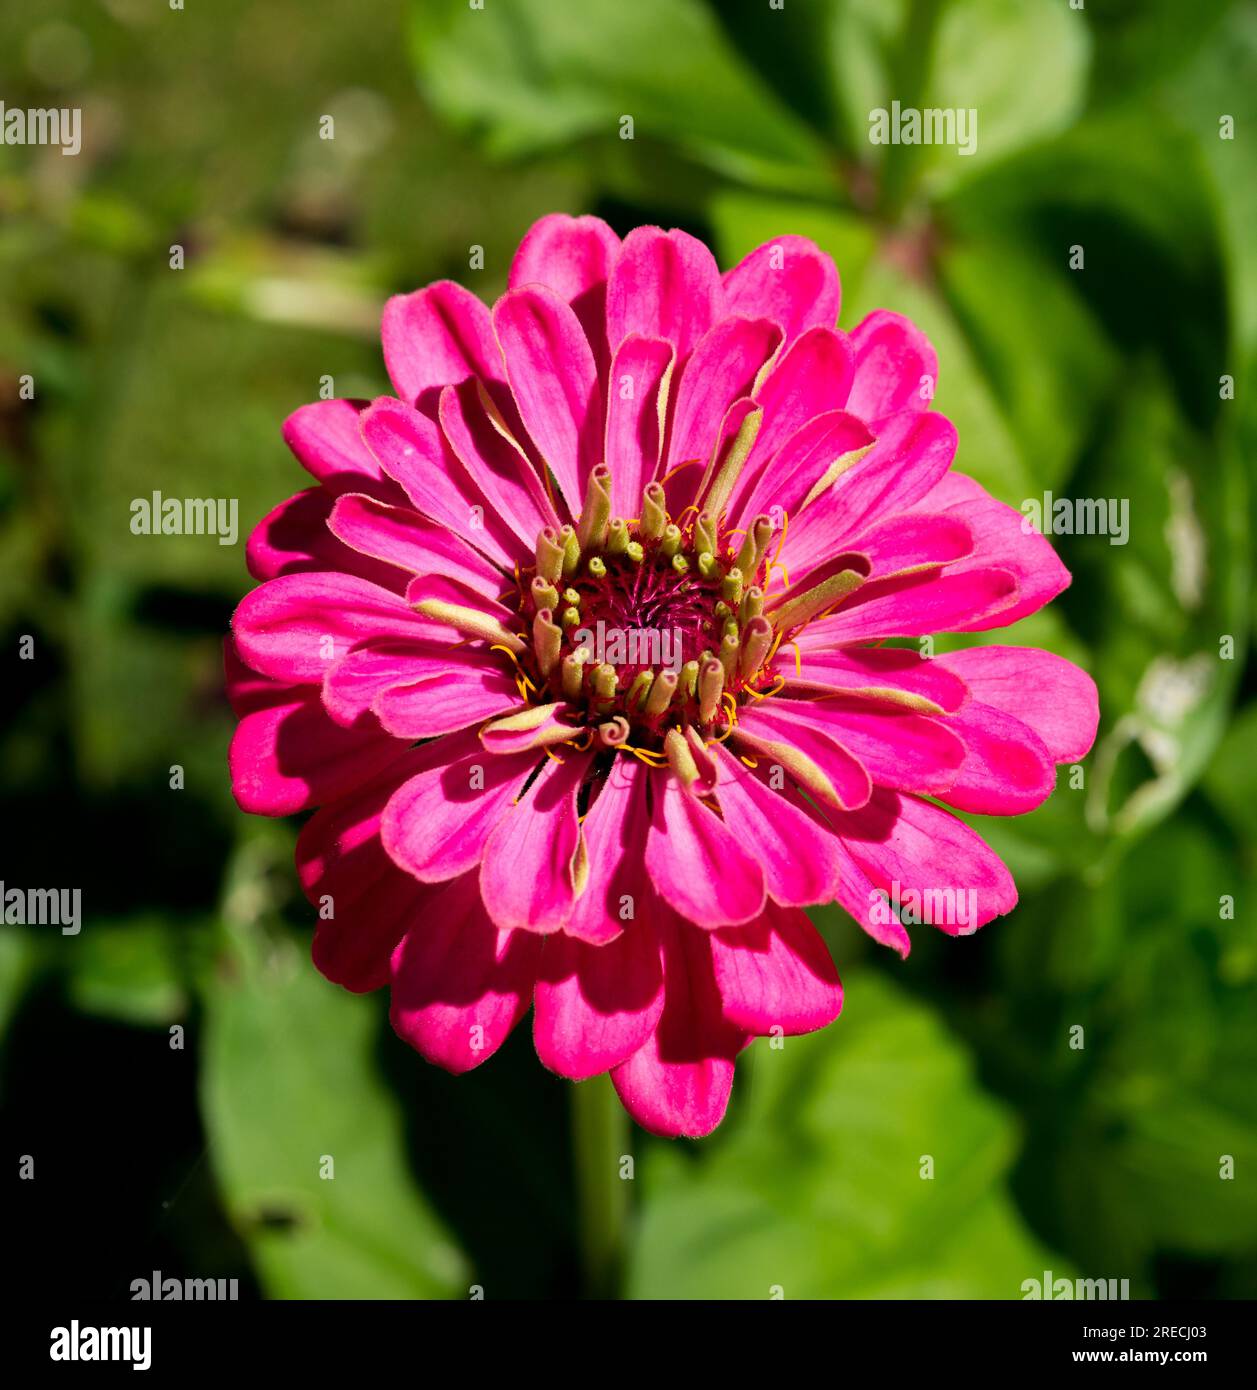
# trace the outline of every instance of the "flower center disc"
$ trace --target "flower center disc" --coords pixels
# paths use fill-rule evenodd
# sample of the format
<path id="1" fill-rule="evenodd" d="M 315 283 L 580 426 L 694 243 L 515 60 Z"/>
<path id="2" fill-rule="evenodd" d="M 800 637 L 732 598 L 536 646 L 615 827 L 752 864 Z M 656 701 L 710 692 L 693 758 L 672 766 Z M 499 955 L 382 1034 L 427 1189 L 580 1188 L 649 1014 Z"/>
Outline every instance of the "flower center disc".
<path id="1" fill-rule="evenodd" d="M 521 577 L 520 608 L 532 626 L 532 646 L 520 659 L 538 700 L 566 700 L 603 745 L 613 747 L 632 739 L 644 747 L 657 749 L 670 729 L 695 725 L 709 738 L 732 726 L 738 702 L 766 694 L 774 684 L 768 667 L 775 652 L 775 630 L 763 614 L 767 550 L 773 531 L 768 517 L 757 517 L 746 533 L 726 532 L 712 513 L 689 508 L 675 523 L 668 515 L 662 485 L 651 482 L 644 491 L 640 517 L 630 521 L 610 517 L 610 471 L 600 465 L 591 475 L 585 506 L 576 527 L 545 528 L 537 539 L 537 566 L 530 583 Z"/>

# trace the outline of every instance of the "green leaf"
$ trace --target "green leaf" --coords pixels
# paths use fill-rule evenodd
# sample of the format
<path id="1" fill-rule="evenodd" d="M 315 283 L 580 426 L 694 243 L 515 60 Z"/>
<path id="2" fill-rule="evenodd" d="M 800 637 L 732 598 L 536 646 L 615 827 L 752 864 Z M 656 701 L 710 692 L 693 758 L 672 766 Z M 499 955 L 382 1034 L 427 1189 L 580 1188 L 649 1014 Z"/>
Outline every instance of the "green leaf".
<path id="1" fill-rule="evenodd" d="M 696 161 L 736 179 L 782 189 L 815 189 L 829 184 L 821 148 L 804 124 L 778 102 L 767 86 L 743 64 L 701 0 L 585 0 L 578 13 L 545 0 L 520 0 L 479 10 L 427 0 L 413 0 L 412 50 L 426 94 L 440 114 L 477 139 L 493 158 L 516 158 L 588 138 L 612 153 L 621 145 L 621 119 L 632 116 L 635 140 L 673 143 Z"/>
<path id="2" fill-rule="evenodd" d="M 924 106 L 977 110 L 976 153 L 966 156 L 953 147 L 934 145 L 923 152 L 922 161 L 929 187 L 934 191 L 952 188 L 995 165 L 1016 150 L 1057 135 L 1075 121 L 1085 99 L 1091 44 L 1084 16 L 1056 0 L 953 0 L 942 11 Z"/>
<path id="3" fill-rule="evenodd" d="M 72 952 L 64 955 L 70 1001 L 81 1011 L 138 1025 L 161 1026 L 186 1017 L 189 1000 L 180 955 L 188 948 L 195 929 L 189 923 L 169 924 L 162 916 L 152 915 L 131 921 L 92 920 L 81 933 Z"/>
<path id="4" fill-rule="evenodd" d="M 1016 1139 L 1007 1115 L 976 1085 L 967 1055 L 930 1012 L 868 970 L 848 976 L 845 1015 L 823 1034 L 787 1039 L 776 1050 L 761 1039 L 742 1068 L 735 1095 L 735 1118 L 727 1135 L 707 1144 L 694 1162 L 672 1148 L 653 1147 L 643 1162 L 644 1213 L 632 1263 L 631 1294 L 645 1298 L 769 1298 L 775 1286 L 788 1298 L 1018 1298 L 1021 1281 L 1064 1262 L 1050 1257 L 1024 1227 L 1003 1184 Z M 926 1157 L 933 1161 L 933 1178 L 922 1177 Z"/>
<path id="5" fill-rule="evenodd" d="M 1178 415 L 1162 375 L 1148 364 L 1130 379 L 1108 439 L 1073 490 L 1080 496 L 1125 501 L 1129 509 L 1129 540 L 1114 547 L 1112 535 L 1063 536 L 1059 543 L 1075 581 L 1063 602 L 1093 651 L 1105 722 L 1093 755 L 1088 807 L 1093 824 L 1126 835 L 1141 833 L 1167 814 L 1201 775 L 1222 733 L 1239 676 L 1240 658 L 1224 659 L 1223 642 L 1230 635 L 1241 643 L 1247 624 L 1246 498 L 1232 442 L 1225 437 L 1203 438 Z M 1122 550 L 1119 564 L 1110 552 Z"/>
<path id="6" fill-rule="evenodd" d="M 1201 0 L 1186 6 L 1179 0 L 1141 0 L 1136 4 L 1094 4 L 1086 8 L 1085 17 L 1095 36 L 1095 58 L 1091 86 L 1094 101 L 1105 104 L 1131 99 L 1191 60 L 1200 48 L 1215 36 L 1219 19 L 1234 6 L 1234 0 Z"/>
<path id="7" fill-rule="evenodd" d="M 1208 37 L 1193 62 L 1171 82 L 1166 100 L 1198 142 L 1200 154 L 1210 174 L 1208 202 L 1218 210 L 1224 241 L 1230 303 L 1239 342 L 1250 352 L 1257 338 L 1257 240 L 1251 233 L 1257 221 L 1257 155 L 1248 134 L 1257 128 L 1257 13 L 1251 5 L 1234 6 L 1218 27 L 1199 26 L 1195 7 L 1174 6 L 1180 24 L 1192 24 L 1195 39 Z M 1223 138 L 1222 118 L 1231 117 L 1234 128 L 1232 138 Z"/>
<path id="8" fill-rule="evenodd" d="M 231 1217 L 253 1254 L 262 1281 L 271 1297 L 420 1298 L 448 1296 L 467 1285 L 463 1257 L 413 1184 L 406 1162 L 401 1116 L 378 1071 L 374 1055 L 380 1015 L 368 999 L 351 995 L 321 977 L 293 938 L 273 928 L 264 878 L 286 857 L 287 836 L 263 834 L 241 852 L 230 877 L 225 910 L 225 951 L 205 991 L 206 1029 L 202 1108 L 211 1142 L 211 1157 Z"/>
<path id="9" fill-rule="evenodd" d="M 1257 843 L 1257 704 L 1251 703 L 1237 714 L 1220 743 L 1203 781 L 1206 792 L 1224 813 L 1238 834 L 1247 837 L 1250 843 Z"/>
<path id="10" fill-rule="evenodd" d="M 956 244 L 939 257 L 939 276 L 946 296 L 965 332 L 1002 413 L 1012 429 L 1036 490 L 1054 488 L 1072 472 L 1083 443 L 1114 385 L 1119 359 L 1093 313 L 1064 270 L 1051 266 L 1013 241 L 989 239 Z"/>

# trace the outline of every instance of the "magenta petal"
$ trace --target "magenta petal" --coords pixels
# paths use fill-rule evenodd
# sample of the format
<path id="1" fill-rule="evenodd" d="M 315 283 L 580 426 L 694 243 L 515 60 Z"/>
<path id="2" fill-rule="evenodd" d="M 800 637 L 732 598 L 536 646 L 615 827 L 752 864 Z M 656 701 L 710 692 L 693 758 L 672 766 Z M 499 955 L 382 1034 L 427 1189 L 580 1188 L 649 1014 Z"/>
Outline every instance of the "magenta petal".
<path id="1" fill-rule="evenodd" d="M 455 282 L 441 281 L 415 292 L 390 298 L 385 305 L 382 323 L 382 339 L 386 368 L 398 396 L 408 404 L 420 406 L 427 414 L 434 414 L 439 390 L 475 377 L 487 383 L 503 379 L 502 363 L 487 307 L 479 298 Z"/>
<path id="2" fill-rule="evenodd" d="M 549 937 L 545 943 L 534 998 L 534 1041 L 539 1059 L 551 1070 L 577 1081 L 603 1073 L 637 1052 L 653 1035 L 664 1006 L 664 984 L 658 942 L 649 918 L 644 916 L 610 944 L 592 945 L 562 932 Z"/>
<path id="3" fill-rule="evenodd" d="M 250 574 L 256 579 L 267 580 L 284 574 L 337 570 L 353 574 L 396 592 L 404 590 L 408 578 L 403 569 L 345 545 L 328 527 L 336 497 L 324 487 L 304 491 L 283 502 L 257 524 L 250 535 L 246 547 L 246 560 Z"/>
<path id="4" fill-rule="evenodd" d="M 279 679 L 298 683 L 320 683 L 329 667 L 359 642 L 373 638 L 423 639 L 432 628 L 408 608 L 403 598 L 363 579 L 335 572 L 285 575 L 260 585 L 243 598 L 233 617 L 233 632 L 241 656 L 250 667 Z"/>
<path id="5" fill-rule="evenodd" d="M 817 620 L 803 631 L 810 649 L 831 648 L 889 637 L 916 637 L 951 631 L 973 631 L 1010 608 L 1018 594 L 1016 578 L 1006 569 L 976 569 L 956 574 L 910 576 L 876 585 L 868 585 L 831 616 Z"/>
<path id="6" fill-rule="evenodd" d="M 349 490 L 366 492 L 383 500 L 398 500 L 399 489 L 381 470 L 378 462 L 363 442 L 360 427 L 360 416 L 368 403 L 360 400 L 334 399 L 314 402 L 298 408 L 285 420 L 282 432 L 286 443 L 302 465 L 333 494 Z"/>
<path id="7" fill-rule="evenodd" d="M 526 548 L 532 548 L 542 527 L 558 527 L 559 519 L 534 467 L 515 442 L 505 437 L 491 420 L 472 383 L 459 388 L 448 387 L 440 396 L 439 419 L 449 444 L 490 505 Z"/>
<path id="8" fill-rule="evenodd" d="M 834 546 L 831 516 L 840 504 L 826 498 L 804 512 L 797 525 L 791 527 L 782 550 L 782 561 L 792 581 L 792 591 L 772 596 L 776 602 L 809 589 L 819 576 L 833 571 L 842 557 L 841 568 L 859 568 L 871 581 L 889 579 L 906 574 L 949 566 L 969 555 L 974 544 L 968 527 L 950 512 L 933 515 L 918 511 L 889 517 L 838 548 Z M 852 565 L 850 557 L 860 557 L 860 565 Z"/>
<path id="9" fill-rule="evenodd" d="M 447 528 L 508 572 L 519 561 L 527 559 L 530 551 L 503 523 L 453 454 L 438 426 L 425 415 L 392 398 L 379 398 L 362 416 L 363 437 L 387 474 L 401 485 L 415 510 Z"/>
<path id="10" fill-rule="evenodd" d="M 486 844 L 480 871 L 481 894 L 490 917 L 503 930 L 520 928 L 539 933 L 558 931 L 570 914 L 579 889 L 581 832 L 576 799 L 590 759 L 588 754 L 571 753 L 562 761 L 544 759 L 537 777 L 499 822 Z"/>
<path id="11" fill-rule="evenodd" d="M 227 677 L 239 723 L 232 738 L 228 758 L 233 793 L 242 811 L 276 817 L 291 814 L 343 795 L 375 777 L 400 755 L 400 745 L 377 728 L 344 730 L 333 725 L 319 703 L 317 687 L 281 685 L 255 675 L 243 666 L 229 640 L 225 647 Z"/>
<path id="12" fill-rule="evenodd" d="M 371 727 L 378 727 L 372 715 L 373 705 L 382 693 L 393 688 L 443 676 L 455 663 L 449 647 L 445 642 L 368 641 L 357 646 L 327 671 L 322 688 L 322 703 L 329 716 L 341 727 L 349 728 L 369 723 Z M 482 652 L 479 665 L 491 665 L 491 658 Z M 460 664 L 467 664 L 468 657 L 460 653 Z"/>
<path id="13" fill-rule="evenodd" d="M 918 798 L 878 789 L 867 807 L 848 815 L 831 814 L 829 818 L 848 852 L 877 889 L 911 890 L 918 895 L 951 893 L 957 920 L 932 923 L 949 935 L 965 935 L 1017 905 L 1016 887 L 1005 865 L 975 831 L 944 809 Z M 973 913 L 968 913 L 968 891 L 973 890 Z"/>
<path id="14" fill-rule="evenodd" d="M 613 940 L 623 932 L 637 930 L 649 907 L 650 888 L 645 879 L 642 857 L 649 827 L 646 793 L 649 770 L 633 757 L 617 757 L 582 824 L 588 873 L 585 889 L 576 900 L 564 927 L 565 933 L 597 945 Z"/>
<path id="15" fill-rule="evenodd" d="M 407 586 L 405 596 L 407 604 L 417 610 L 423 603 L 439 603 L 472 610 L 512 631 L 518 621 L 516 613 L 503 603 L 464 583 L 460 579 L 448 574 L 430 573 L 416 576 Z M 434 628 L 450 633 L 450 646 L 457 649 L 452 653 L 452 660 L 456 660 L 461 653 L 469 650 L 476 653 L 486 651 L 483 647 L 466 648 L 459 629 L 434 619 L 426 619 Z"/>
<path id="16" fill-rule="evenodd" d="M 314 813 L 297 838 L 296 861 L 303 890 L 319 915 L 312 950 L 315 966 L 331 980 L 358 992 L 377 988 L 388 982 L 390 953 L 405 931 L 421 919 L 432 890 L 399 871 L 384 852 L 378 833 L 381 809 L 396 782 L 422 763 L 418 755 L 402 752 L 391 775 Z"/>
<path id="17" fill-rule="evenodd" d="M 515 255 L 509 274 L 508 289 L 516 289 L 532 283 L 544 285 L 570 304 L 579 319 L 599 363 L 604 367 L 608 356 L 605 319 L 606 283 L 621 245 L 618 235 L 601 219 L 590 215 L 576 217 L 555 213 L 540 218 L 526 233 Z"/>
<path id="18" fill-rule="evenodd" d="M 824 733 L 855 757 L 867 770 L 874 783 L 890 788 L 934 794 L 944 794 L 954 783 L 965 758 L 965 746 L 952 730 L 951 718 L 946 723 L 903 709 L 840 697 L 815 701 L 791 700 L 773 701 L 772 715 Z"/>
<path id="19" fill-rule="evenodd" d="M 848 407 L 868 421 L 877 422 L 898 412 L 926 410 L 936 390 L 938 370 L 936 353 L 925 334 L 904 316 L 886 310 L 876 310 L 853 329 L 850 336 L 855 355 L 855 375 Z"/>
<path id="20" fill-rule="evenodd" d="M 985 645 L 942 656 L 932 663 L 964 681 L 973 699 L 1015 716 L 1041 739 L 1055 763 L 1074 762 L 1086 755 L 1093 745 L 1099 718 L 1098 694 L 1094 680 L 1070 661 L 1040 649 Z"/>
<path id="21" fill-rule="evenodd" d="M 656 477 L 662 446 L 663 416 L 666 412 L 667 380 L 675 359 L 671 344 L 661 339 L 633 336 L 626 338 L 617 351 L 610 370 L 604 455 L 612 474 L 612 516 L 633 517 L 640 512 L 643 487 Z"/>
<path id="22" fill-rule="evenodd" d="M 972 536 L 964 522 L 946 513 L 933 515 L 921 512 L 889 517 L 851 541 L 850 550 L 868 560 L 870 577 L 875 579 L 886 578 L 909 571 L 951 564 L 966 557 L 973 548 Z"/>
<path id="23" fill-rule="evenodd" d="M 700 339 L 680 375 L 668 446 L 668 468 L 691 459 L 708 458 L 726 410 L 738 398 L 751 396 L 759 373 L 783 341 L 779 326 L 764 319 L 754 320 L 739 317 L 722 319 Z"/>
<path id="24" fill-rule="evenodd" d="M 646 845 L 645 865 L 657 892 L 677 912 L 700 927 L 711 928 L 750 920 L 762 912 L 766 894 L 763 870 L 748 848 L 731 829 L 668 771 L 651 781 L 655 795 L 651 826 Z"/>
<path id="25" fill-rule="evenodd" d="M 711 745 L 719 771 L 717 797 L 725 824 L 738 840 L 754 849 L 763 869 L 768 895 L 778 903 L 795 906 L 833 901 L 838 884 L 839 858 L 836 839 L 773 790 L 718 744 Z"/>
<path id="26" fill-rule="evenodd" d="M 346 494 L 337 499 L 327 523 L 332 533 L 353 551 L 382 560 L 409 579 L 416 574 L 441 573 L 460 582 L 487 598 L 497 599 L 511 583 L 500 569 L 449 530 L 410 508 L 390 506 L 360 494 Z"/>
<path id="27" fill-rule="evenodd" d="M 945 417 L 933 413 L 919 416 L 902 416 L 888 423 L 870 451 L 791 521 L 780 558 L 792 576 L 804 573 L 852 545 L 853 538 L 882 523 L 887 516 L 906 509 L 928 493 L 948 471 L 956 450 L 956 430 Z M 932 510 L 941 512 L 945 504 L 940 504 Z"/>
<path id="28" fill-rule="evenodd" d="M 509 291 L 494 305 L 493 320 L 506 362 L 507 377 L 526 430 L 556 482 L 572 516 L 579 515 L 590 470 L 602 459 L 603 404 L 594 357 L 585 333 L 573 310 L 555 292 L 536 285 Z"/>
<path id="29" fill-rule="evenodd" d="M 902 511 L 928 494 L 931 488 L 946 476 L 957 451 L 957 433 L 950 419 L 933 412 L 921 415 L 906 414 L 884 423 L 876 432 L 876 443 L 866 456 L 836 481 L 833 498 L 840 505 L 844 537 L 853 535 L 866 526 L 878 522 L 889 513 Z"/>
<path id="30" fill-rule="evenodd" d="M 809 328 L 818 326 L 832 328 L 837 324 L 841 297 L 839 275 L 832 259 L 807 238 L 788 234 L 758 247 L 723 276 L 727 313 L 770 319 L 781 325 L 789 344 Z"/>
<path id="31" fill-rule="evenodd" d="M 741 712 L 734 734 L 735 741 L 748 747 L 762 765 L 770 769 L 779 767 L 794 781 L 806 781 L 810 791 L 828 806 L 850 809 L 865 805 L 873 789 L 870 775 L 859 760 L 825 731 L 809 724 L 780 715 L 779 708 L 787 701 L 771 700 Z M 809 780 L 792 769 L 791 757 L 796 754 L 807 760 L 815 771 Z"/>
<path id="32" fill-rule="evenodd" d="M 384 847 L 397 865 L 424 882 L 452 879 L 479 865 L 491 833 L 515 801 L 539 757 L 534 752 L 497 758 L 486 753 L 473 732 L 448 738 L 447 761 L 423 770 L 397 788 L 384 810 L 381 828 Z"/>
<path id="33" fill-rule="evenodd" d="M 949 713 L 959 708 L 967 696 L 967 687 L 958 675 L 943 666 L 939 660 L 924 659 L 915 651 L 893 648 L 849 648 L 838 650 L 813 649 L 809 640 L 810 629 L 805 629 L 793 645 L 797 651 L 784 654 L 780 672 L 788 687 L 832 691 L 856 691 L 876 699 L 874 692 L 885 691 L 889 699 L 898 694 L 929 701 L 941 711 Z"/>
<path id="34" fill-rule="evenodd" d="M 681 230 L 664 231 L 657 227 L 637 227 L 626 237 L 609 279 L 607 293 L 607 339 L 613 354 L 629 334 L 665 339 L 673 345 L 678 363 L 683 363 L 699 339 L 724 313 L 724 293 L 715 259 L 704 244 Z"/>
<path id="35" fill-rule="evenodd" d="M 480 721 L 522 707 L 523 701 L 512 677 L 500 669 L 479 668 L 465 665 L 452 667 L 444 673 L 412 683 L 385 689 L 374 700 L 373 709 L 382 726 L 397 737 L 424 739 L 458 731 Z"/>
<path id="36" fill-rule="evenodd" d="M 628 1112 L 647 1130 L 666 1137 L 702 1137 L 712 1132 L 722 1119 L 730 1097 L 736 1056 L 746 1036 L 723 1016 L 712 963 L 709 935 L 663 913 L 657 926 L 664 961 L 665 1005 L 658 1026 L 645 1044 L 610 1073 L 614 1086 Z"/>
<path id="37" fill-rule="evenodd" d="M 951 568 L 950 573 L 961 573 L 997 565 L 1013 574 L 1018 584 L 1017 601 L 974 623 L 965 630 L 982 630 L 1010 625 L 1035 612 L 1069 586 L 1071 576 L 1048 541 L 1028 524 L 1023 514 L 991 497 L 979 484 L 964 475 L 949 473 L 915 506 L 914 510 L 942 510 L 966 524 L 974 540 L 971 556 Z"/>
<path id="38" fill-rule="evenodd" d="M 775 364 L 755 395 L 756 404 L 764 411 L 760 429 L 729 503 L 729 516 L 742 517 L 746 499 L 752 494 L 776 451 L 815 416 L 845 407 L 852 374 L 852 356 L 846 335 L 831 328 L 812 328 L 802 335 Z"/>
<path id="39" fill-rule="evenodd" d="M 845 845 L 840 848 L 842 870 L 837 900 L 841 907 L 877 942 L 894 950 L 905 960 L 910 953 L 911 943 L 907 930 L 894 914 L 885 910 L 886 892 L 870 878 L 850 854 Z"/>
<path id="40" fill-rule="evenodd" d="M 390 1020 L 397 1034 L 431 1062 L 457 1075 L 471 1070 L 492 1056 L 526 1012 L 532 996 L 542 941 L 529 933 L 499 931 L 490 921 L 481 904 L 474 873 L 448 884 L 431 902 L 431 907 L 406 935 L 393 954 Z"/>
<path id="41" fill-rule="evenodd" d="M 809 1032 L 830 1024 L 841 1012 L 843 997 L 839 975 L 823 939 L 804 913 L 795 908 L 770 906 L 760 918 L 745 926 L 725 929 L 711 934 L 712 963 L 725 1017 L 748 1032 L 763 1037 L 778 1029 L 787 1036 Z"/>
<path id="42" fill-rule="evenodd" d="M 771 515 L 774 507 L 790 515 L 792 525 L 813 487 L 822 480 L 831 466 L 844 456 L 873 445 L 874 439 L 862 421 L 846 411 L 832 410 L 813 417 L 781 445 L 741 504 L 740 525 L 761 513 Z"/>
<path id="43" fill-rule="evenodd" d="M 996 708 L 972 700 L 948 720 L 948 727 L 960 737 L 966 749 L 966 758 L 952 785 L 939 798 L 957 809 L 977 814 L 1018 815 L 1034 809 L 1050 795 L 1055 785 L 1055 766 L 1050 754 L 1037 735 L 1020 720 Z"/>

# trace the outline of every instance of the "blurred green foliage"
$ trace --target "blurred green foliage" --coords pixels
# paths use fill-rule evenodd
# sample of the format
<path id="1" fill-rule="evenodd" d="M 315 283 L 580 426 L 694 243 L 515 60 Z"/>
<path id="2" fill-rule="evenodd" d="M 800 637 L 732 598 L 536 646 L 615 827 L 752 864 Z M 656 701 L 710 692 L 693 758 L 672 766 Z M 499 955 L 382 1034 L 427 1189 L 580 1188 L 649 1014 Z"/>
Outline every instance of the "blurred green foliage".
<path id="1" fill-rule="evenodd" d="M 882 305 L 912 315 L 940 352 L 939 406 L 960 428 L 959 466 L 1011 504 L 1043 494 L 1130 499 L 1130 545 L 1059 537 L 1074 587 L 1013 635 L 1078 659 L 1100 682 L 1103 724 L 1083 777 L 1029 818 L 980 826 L 1018 876 L 1021 907 L 973 939 L 918 933 L 907 964 L 878 953 L 837 909 L 816 913 L 847 981 L 845 1017 L 823 1036 L 750 1049 L 723 1130 L 701 1145 L 668 1145 L 639 1135 L 627 1292 L 648 1297 L 1012 1297 L 1043 1268 L 1130 1279 L 1135 1294 L 1257 1296 L 1257 683 L 1249 651 L 1257 375 L 1257 7 L 1243 2 L 981 0 L 590 0 L 425 0 L 309 5 L 51 0 L 0 11 L 0 95 L 8 105 L 81 105 L 83 154 L 0 146 L 0 638 L 6 656 L 0 776 L 10 814 L 0 875 L 10 882 L 81 884 L 87 924 L 77 939 L 0 928 L 3 1162 L 35 1153 L 38 1181 L 19 1190 L 9 1236 L 28 1272 L 73 1241 L 82 1292 L 118 1294 L 148 1270 L 237 1276 L 270 1296 L 562 1295 L 580 1289 L 564 1085 L 532 1061 L 525 1028 L 484 1071 L 455 1081 L 428 1068 L 389 1033 L 380 999 L 350 999 L 305 963 L 310 922 L 290 871 L 292 830 L 240 817 L 226 787 L 220 637 L 247 581 L 240 546 L 130 534 L 129 500 L 152 493 L 239 498 L 241 532 L 304 482 L 277 428 L 329 376 L 340 396 L 387 390 L 374 330 L 383 296 L 449 274 L 491 300 L 503 288 L 512 249 L 533 218 L 556 208 L 685 226 L 712 240 L 723 265 L 786 231 L 813 236 L 840 264 L 845 327 Z M 978 151 L 869 143 L 868 112 L 889 102 L 978 108 Z"/>

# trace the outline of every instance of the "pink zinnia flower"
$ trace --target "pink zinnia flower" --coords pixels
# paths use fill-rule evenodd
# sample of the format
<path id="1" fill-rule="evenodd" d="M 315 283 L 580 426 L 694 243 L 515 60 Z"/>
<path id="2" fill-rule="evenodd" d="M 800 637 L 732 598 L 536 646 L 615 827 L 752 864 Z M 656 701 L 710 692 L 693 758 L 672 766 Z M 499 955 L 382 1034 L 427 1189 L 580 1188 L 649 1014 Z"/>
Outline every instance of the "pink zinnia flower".
<path id="1" fill-rule="evenodd" d="M 533 1004 L 536 1051 L 547 1067 L 576 1080 L 609 1071 L 624 1105 L 644 1127 L 666 1135 L 706 1135 L 724 1116 L 737 1053 L 756 1035 L 813 1031 L 838 1016 L 842 989 L 825 944 L 801 909 L 836 900 L 878 940 L 907 955 L 908 934 L 886 900 L 952 891 L 976 907 L 942 929 L 964 933 L 1013 908 L 1017 890 L 999 857 L 946 807 L 1001 816 L 1031 810 L 1053 790 L 1056 763 L 1084 755 L 1099 717 L 1093 681 L 1070 663 L 1040 650 L 986 645 L 929 660 L 883 640 L 1005 626 L 1040 608 L 1070 581 L 1047 542 L 952 466 L 957 432 L 930 404 L 937 360 L 921 331 L 889 311 L 838 331 L 839 279 L 831 260 L 800 236 L 764 245 L 722 276 L 708 248 L 684 232 L 638 227 L 623 242 L 598 218 L 553 215 L 534 225 L 515 254 L 507 292 L 492 308 L 450 281 L 390 300 L 383 315 L 383 352 L 397 398 L 311 403 L 288 418 L 284 437 L 319 485 L 284 502 L 254 530 L 247 556 L 260 585 L 238 607 L 227 669 L 240 723 L 230 753 L 235 793 L 244 810 L 276 816 L 316 808 L 296 852 L 304 890 L 322 910 L 312 952 L 322 973 L 354 991 L 391 985 L 394 1028 L 427 1059 L 457 1073 L 486 1061 Z"/>

